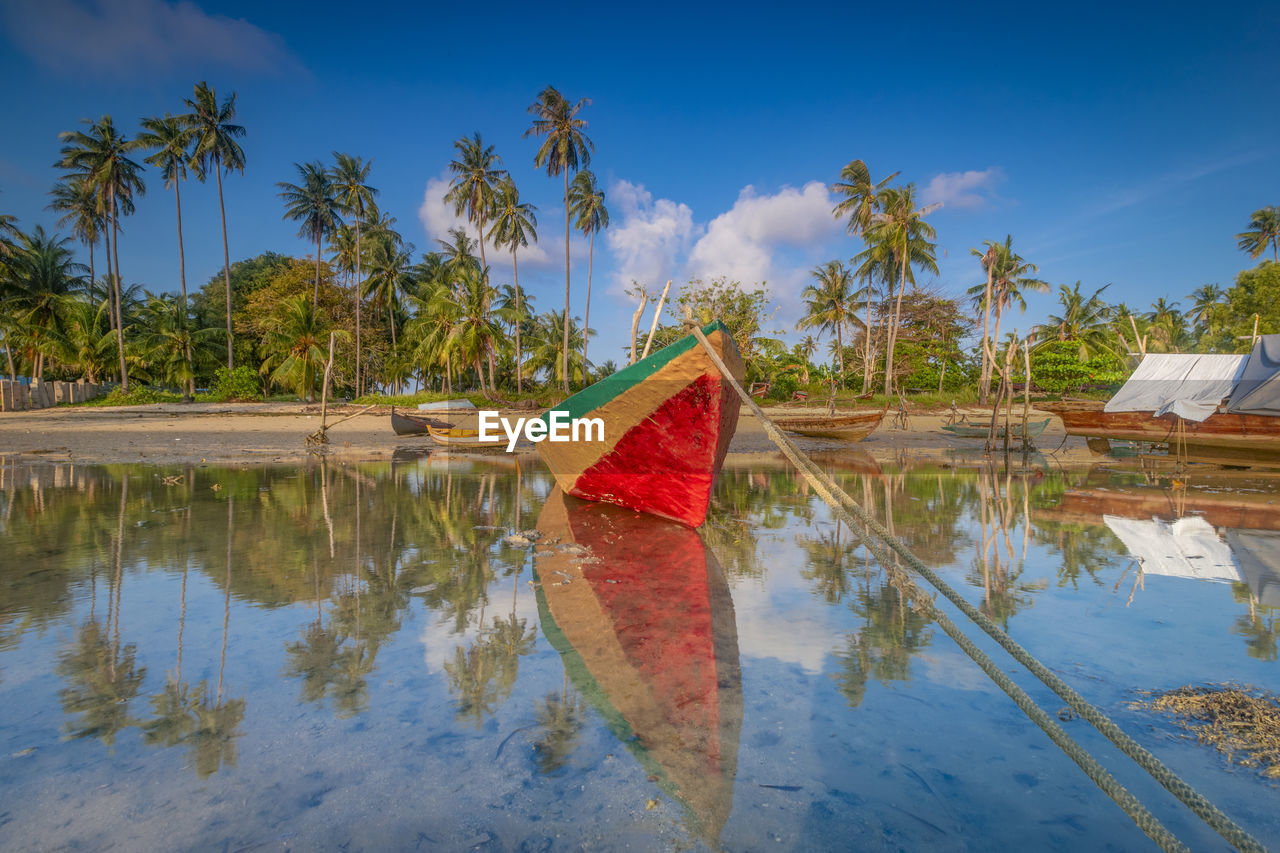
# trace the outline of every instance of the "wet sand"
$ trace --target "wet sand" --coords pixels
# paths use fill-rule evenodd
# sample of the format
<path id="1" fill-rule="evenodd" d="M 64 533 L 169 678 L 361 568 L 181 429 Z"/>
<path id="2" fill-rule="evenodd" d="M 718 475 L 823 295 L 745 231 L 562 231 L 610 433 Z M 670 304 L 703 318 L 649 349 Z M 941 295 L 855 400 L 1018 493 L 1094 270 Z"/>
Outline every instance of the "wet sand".
<path id="1" fill-rule="evenodd" d="M 60 408 L 0 414 L 0 458 L 97 463 L 191 463 L 250 464 L 299 462 L 323 454 L 349 460 L 389 459 L 397 450 L 424 451 L 434 446 L 427 436 L 396 436 L 389 425 L 389 407 L 380 407 L 335 425 L 336 421 L 360 410 L 352 405 L 329 408 L 329 444 L 319 448 L 307 445 L 306 438 L 321 426 L 319 405 L 274 403 L 196 404 Z M 983 440 L 959 438 L 941 430 L 945 413 L 911 415 L 908 429 L 892 429 L 889 415 L 872 435 L 858 443 L 796 437 L 799 446 L 814 453 L 857 449 L 883 461 L 922 456 L 948 457 L 957 453 L 982 455 Z M 1094 460 L 1081 438 L 1067 437 L 1059 420 L 1055 417 L 1036 442 L 1038 449 L 1064 464 Z M 730 451 L 734 454 L 773 453 L 777 450 L 754 415 L 742 414 Z M 449 417 L 458 426 L 475 426 L 476 414 Z M 796 407 L 766 409 L 766 414 L 797 414 Z M 983 419 L 990 411 L 968 410 L 970 419 Z M 515 417 L 530 417 L 528 410 L 503 413 Z"/>

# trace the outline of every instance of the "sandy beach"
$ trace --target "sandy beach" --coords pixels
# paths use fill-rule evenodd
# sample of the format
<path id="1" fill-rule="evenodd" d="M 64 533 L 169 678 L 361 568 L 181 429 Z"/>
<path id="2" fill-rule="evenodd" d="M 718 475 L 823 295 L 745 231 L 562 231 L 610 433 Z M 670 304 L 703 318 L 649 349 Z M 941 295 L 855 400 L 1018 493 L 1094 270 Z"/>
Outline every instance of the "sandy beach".
<path id="1" fill-rule="evenodd" d="M 319 405 L 279 403 L 195 404 L 61 408 L 0 414 L 0 458 L 97 463 L 199 463 L 240 464 L 295 463 L 323 454 L 350 460 L 389 459 L 398 450 L 424 450 L 433 447 L 427 437 L 394 435 L 389 422 L 390 407 L 379 407 L 337 424 L 343 418 L 359 411 L 359 407 L 339 406 L 328 409 L 329 445 L 319 448 L 307 445 L 306 438 L 321 426 Z M 911 456 L 983 455 L 981 440 L 959 438 L 942 431 L 943 413 L 911 415 L 908 429 L 892 429 L 889 416 L 871 436 L 855 444 L 821 439 L 797 438 L 800 447 L 813 452 L 859 450 L 885 461 Z M 1088 462 L 1093 459 L 1082 438 L 1067 438 L 1060 421 L 1054 417 L 1036 445 L 1062 463 Z M 732 454 L 773 453 L 776 449 L 756 417 L 743 413 L 730 449 Z M 475 415 L 450 418 L 457 426 L 474 426 Z M 768 415 L 796 414 L 797 408 L 784 407 L 765 410 Z M 967 411 L 971 419 L 981 419 L 985 413 L 977 408 Z M 510 415 L 528 417 L 529 411 L 514 412 Z"/>

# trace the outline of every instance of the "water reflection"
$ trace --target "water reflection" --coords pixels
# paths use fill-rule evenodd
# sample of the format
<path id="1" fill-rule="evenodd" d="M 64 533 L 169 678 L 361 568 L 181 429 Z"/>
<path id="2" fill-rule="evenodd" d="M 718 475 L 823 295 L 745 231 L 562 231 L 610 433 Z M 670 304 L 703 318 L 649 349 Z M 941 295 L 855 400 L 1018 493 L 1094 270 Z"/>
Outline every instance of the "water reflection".
<path id="1" fill-rule="evenodd" d="M 383 464 L 261 468 L 0 465 L 0 755 L 56 754 L 40 771 L 56 781 L 94 775 L 88 788 L 148 777 L 198 799 L 218 784 L 275 796 L 261 775 L 274 766 L 332 762 L 314 778 L 319 797 L 362 760 L 393 779 L 450 779 L 439 791 L 443 810 L 478 815 L 524 809 L 496 839 L 515 849 L 566 799 L 619 790 L 582 803 L 590 820 L 626 813 L 640 830 L 649 798 L 676 800 L 682 833 L 669 846 L 739 846 L 764 819 L 761 791 L 823 799 L 843 827 L 857 822 L 860 779 L 827 752 L 837 742 L 873 752 L 895 738 L 904 694 L 931 713 L 961 681 L 965 660 L 916 608 L 898 566 L 881 566 L 792 469 L 776 459 L 728 465 L 716 488 L 708 524 L 698 531 L 559 496 L 543 470 L 514 460 L 420 453 Z M 1041 470 L 838 454 L 816 459 L 847 491 L 993 619 L 1052 659 L 1062 647 L 1063 622 L 1099 615 L 1097 649 L 1063 652 L 1058 665 L 1106 659 L 1111 648 L 1150 648 L 1162 626 L 1194 630 L 1216 678 L 1253 677 L 1277 660 L 1280 619 L 1280 484 L 1239 478 L 1164 489 L 1137 472 Z M 102 846 L 94 836 L 59 834 L 50 818 L 35 846 Z M 0 770 L 0 798 L 26 797 L 26 768 Z M 947 713 L 977 732 L 990 708 L 953 701 Z M 506 534 L 535 524 L 547 535 L 532 549 L 504 544 Z M 404 846 L 415 837 L 410 818 L 380 846 Z M 465 846 L 489 828 L 450 835 L 442 846 Z M 936 720 L 917 717 L 910 737 L 929 739 Z M 303 819 L 286 804 L 262 822 Z M 1140 678 L 1161 680 L 1161 666 L 1144 661 Z M 930 761 L 956 754 L 935 743 Z M 1217 587 L 1185 580 L 1213 576 Z"/>
<path id="2" fill-rule="evenodd" d="M 691 828 L 714 846 L 731 811 L 743 710 L 741 675 L 733 605 L 724 574 L 696 531 L 617 507 L 568 498 L 557 488 L 548 498 L 537 521 L 545 543 L 537 548 L 538 599 L 544 633 L 563 658 L 568 678 L 663 787 L 686 806 Z M 558 699 L 547 698 L 547 718 L 555 721 L 555 745 L 542 748 L 547 757 L 572 738 L 571 721 L 578 711 L 567 688 Z"/>

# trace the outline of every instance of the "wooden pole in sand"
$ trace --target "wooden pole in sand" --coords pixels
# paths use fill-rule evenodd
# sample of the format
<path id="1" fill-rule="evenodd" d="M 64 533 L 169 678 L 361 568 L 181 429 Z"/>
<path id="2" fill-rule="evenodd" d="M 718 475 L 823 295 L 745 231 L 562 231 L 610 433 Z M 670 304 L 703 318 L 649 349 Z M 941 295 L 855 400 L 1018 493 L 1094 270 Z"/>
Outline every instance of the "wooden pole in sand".
<path id="1" fill-rule="evenodd" d="M 640 302 L 633 316 L 631 327 L 630 346 L 630 356 L 629 363 L 634 364 L 637 360 L 637 342 L 639 323 L 644 310 L 647 305 L 647 290 L 642 286 L 640 286 Z"/>
<path id="2" fill-rule="evenodd" d="M 329 340 L 328 357 L 323 375 L 322 394 L 322 412 L 321 435 L 325 432 L 326 427 L 327 409 L 327 400 L 334 355 L 335 333 L 331 331 Z"/>
<path id="3" fill-rule="evenodd" d="M 642 358 L 648 357 L 652 343 L 658 324 L 672 281 L 668 280 L 658 301 L 650 331 L 642 356 Z"/>

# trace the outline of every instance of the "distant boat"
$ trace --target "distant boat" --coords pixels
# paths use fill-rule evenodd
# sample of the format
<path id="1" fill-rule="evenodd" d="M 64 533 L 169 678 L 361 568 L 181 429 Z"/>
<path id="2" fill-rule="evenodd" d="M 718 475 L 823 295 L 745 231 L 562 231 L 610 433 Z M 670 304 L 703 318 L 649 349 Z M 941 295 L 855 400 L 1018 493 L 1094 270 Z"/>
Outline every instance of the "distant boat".
<path id="1" fill-rule="evenodd" d="M 437 411 L 454 409 L 473 410 L 477 407 L 467 399 L 454 399 L 449 400 L 421 403 L 417 405 L 417 409 L 421 411 Z"/>
<path id="2" fill-rule="evenodd" d="M 942 429 L 960 437 L 971 438 L 987 438 L 991 433 L 990 423 L 943 424 Z M 1028 421 L 1025 425 L 1025 432 L 1021 421 L 1010 422 L 1010 435 L 1012 439 L 1034 438 L 1043 433 L 1051 419 L 1046 418 L 1042 420 Z M 1005 433 L 1005 428 L 1003 424 L 996 424 L 995 437 L 999 440 L 1003 440 Z"/>
<path id="3" fill-rule="evenodd" d="M 562 658 L 567 677 L 653 781 L 686 810 L 688 830 L 714 850 L 732 809 L 744 708 L 740 660 L 733 602 L 724 572 L 697 530 L 606 504 L 579 501 L 556 489 L 549 495 L 536 524 L 543 541 L 553 544 L 537 550 L 534 565 L 540 624 L 547 639 Z"/>
<path id="4" fill-rule="evenodd" d="M 453 425 L 435 418 L 415 416 L 397 412 L 393 406 L 390 417 L 393 430 L 397 435 L 428 435 L 431 427 L 450 429 Z"/>
<path id="5" fill-rule="evenodd" d="M 429 428 L 429 434 L 432 440 L 438 445 L 463 449 L 506 449 L 509 440 L 503 436 L 497 439 L 481 439 L 479 429 L 457 428 L 439 428 L 434 426 Z"/>
<path id="6" fill-rule="evenodd" d="M 1038 403 L 1036 407 L 1060 416 L 1069 435 L 1090 438 L 1090 446 L 1102 450 L 1109 449 L 1105 440 L 1117 439 L 1161 443 L 1209 461 L 1243 464 L 1280 461 L 1280 335 L 1261 336 L 1249 355 L 1191 354 L 1148 354 L 1122 388 L 1108 401 L 1070 401 Z"/>
<path id="7" fill-rule="evenodd" d="M 872 433 L 880 424 L 887 410 L 880 410 L 856 412 L 848 415 L 828 416 L 786 416 L 773 419 L 774 424 L 785 431 L 808 437 L 833 439 L 851 442 L 860 441 Z"/>
<path id="8" fill-rule="evenodd" d="M 722 465 L 737 424 L 740 400 L 692 334 L 576 393 L 552 409 L 573 418 L 598 418 L 604 423 L 604 439 L 537 443 L 537 448 L 563 490 L 574 497 L 613 503 L 696 527 L 705 522 L 714 478 Z M 742 383 L 745 368 L 729 330 L 717 320 L 702 329 L 705 336 L 736 382 Z M 540 416 L 549 424 L 550 412 Z"/>

